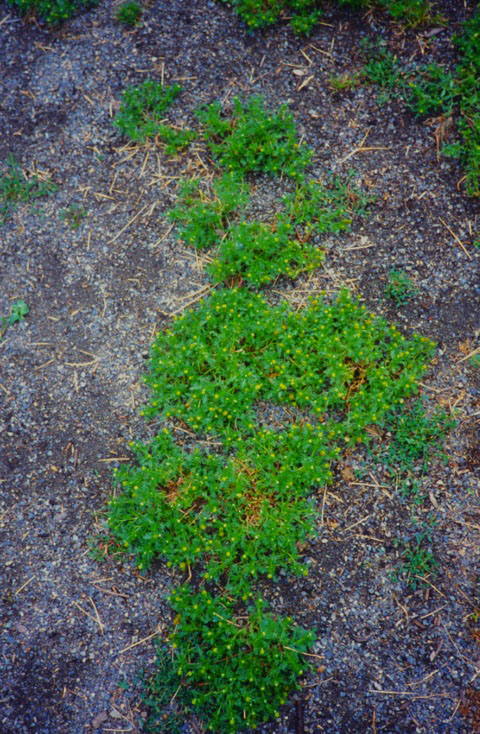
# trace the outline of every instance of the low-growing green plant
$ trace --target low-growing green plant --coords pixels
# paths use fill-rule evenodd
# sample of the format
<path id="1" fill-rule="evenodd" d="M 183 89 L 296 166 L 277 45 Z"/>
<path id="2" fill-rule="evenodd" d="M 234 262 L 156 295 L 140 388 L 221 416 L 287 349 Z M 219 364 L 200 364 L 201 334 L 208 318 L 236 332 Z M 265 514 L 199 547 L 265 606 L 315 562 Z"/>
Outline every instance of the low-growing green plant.
<path id="1" fill-rule="evenodd" d="M 398 58 L 389 51 L 384 44 L 378 42 L 377 40 L 365 39 L 362 43 L 362 47 L 367 59 L 365 64 L 361 71 L 361 75 L 369 82 L 378 86 L 381 91 L 379 95 L 379 101 L 382 103 L 387 102 L 394 98 L 401 96 L 407 82 L 405 77 L 405 73 Z"/>
<path id="2" fill-rule="evenodd" d="M 456 105 L 459 91 L 457 81 L 451 72 L 446 71 L 443 67 L 431 64 L 420 70 L 414 81 L 410 82 L 406 102 L 409 109 L 418 116 L 436 115 L 442 114 L 447 118 L 452 114 Z"/>
<path id="3" fill-rule="evenodd" d="M 388 278 L 388 282 L 385 288 L 384 293 L 385 297 L 394 301 L 397 307 L 403 306 L 404 305 L 414 298 L 418 291 L 409 276 L 401 270 L 391 269 Z"/>
<path id="4" fill-rule="evenodd" d="M 344 182 L 338 177 L 331 177 L 324 185 L 318 181 L 302 182 L 298 184 L 294 193 L 287 195 L 282 199 L 293 226 L 303 228 L 303 235 L 307 236 L 314 231 L 319 234 L 332 233 L 350 229 L 354 214 L 359 215 L 366 214 L 367 207 L 374 200 L 352 185 L 349 177 Z"/>
<path id="5" fill-rule="evenodd" d="M 473 109 L 463 117 L 458 120 L 457 127 L 460 136 L 460 140 L 456 143 L 445 145 L 442 151 L 445 155 L 459 159 L 465 170 L 466 193 L 473 196 L 480 196 L 480 104 L 478 109 Z"/>
<path id="6" fill-rule="evenodd" d="M 313 28 L 322 16 L 322 10 L 319 6 L 318 0 L 222 0 L 235 8 L 234 9 L 250 29 L 262 28 L 272 24 L 282 17 L 288 17 L 295 33 L 304 33 L 309 34 Z M 415 26 L 439 18 L 432 15 L 429 0 L 337 0 L 338 5 L 348 6 L 354 9 L 376 6 L 387 10 L 393 19 L 402 21 L 404 25 Z"/>
<path id="7" fill-rule="evenodd" d="M 228 235 L 223 241 L 217 258 L 207 269 L 213 281 L 219 283 L 242 280 L 257 287 L 267 284 L 281 275 L 293 278 L 302 272 L 309 272 L 320 266 L 325 258 L 323 251 L 297 238 L 288 217 L 279 215 L 272 226 L 261 222 L 242 222 L 230 228 Z"/>
<path id="8" fill-rule="evenodd" d="M 308 568 L 299 550 L 316 529 L 318 514 L 314 492 L 333 481 L 333 465 L 344 448 L 370 440 L 371 428 L 416 390 L 416 383 L 433 351 L 434 343 L 415 334 L 408 340 L 393 326 L 373 316 L 345 290 L 332 301 L 313 299 L 308 307 L 293 312 L 286 303 L 271 307 L 261 295 L 239 287 L 219 289 L 175 320 L 169 329 L 158 335 L 151 352 L 149 382 L 152 397 L 143 414 L 155 421 L 158 433 L 147 443 L 132 443 L 136 460 L 115 470 L 117 491 L 109 503 L 108 523 L 116 546 L 131 556 L 143 571 L 158 557 L 188 575 L 188 584 L 174 590 L 170 602 L 176 613 L 170 638 L 174 652 L 170 665 L 161 657 L 159 677 L 151 680 L 148 706 L 161 731 L 179 725 L 172 699 L 193 708 L 208 729 L 233 733 L 274 716 L 305 670 L 304 656 L 314 640 L 314 634 L 295 626 L 291 620 L 268 612 L 258 593 L 258 581 L 275 580 L 279 571 L 307 576 Z M 199 111 L 206 140 L 219 166 L 228 170 L 208 187 L 191 180 L 181 184 L 179 204 L 169 213 L 185 243 L 200 248 L 215 248 L 215 258 L 207 270 L 217 282 L 233 279 L 257 289 L 280 274 L 291 277 L 319 263 L 324 254 L 306 241 L 321 234 L 349 228 L 353 213 L 363 211 L 369 202 L 346 181 L 308 182 L 304 173 L 312 152 L 297 142 L 293 118 L 284 106 L 276 114 L 266 110 L 262 98 L 252 98 L 245 103 L 235 99 L 232 116 L 224 115 L 218 103 Z M 284 197 L 273 222 L 247 221 L 248 205 L 245 176 L 254 172 L 286 175 L 296 180 L 296 191 Z M 161 690 L 172 690 L 172 667 L 180 683 L 168 702 Z M 181 447 L 177 434 L 190 437 Z M 282 416 L 270 424 L 269 413 Z"/>
<path id="9" fill-rule="evenodd" d="M 8 328 L 15 323 L 22 322 L 27 314 L 29 313 L 29 308 L 23 300 L 17 300 L 11 307 L 9 317 L 0 317 L 0 341 L 2 340 Z"/>
<path id="10" fill-rule="evenodd" d="M 418 506 L 424 503 L 426 495 L 422 491 L 422 487 L 420 481 L 412 477 L 408 477 L 399 482 L 398 490 L 401 495 L 412 502 L 414 506 Z"/>
<path id="11" fill-rule="evenodd" d="M 352 73 L 344 72 L 343 74 L 337 75 L 330 75 L 328 79 L 329 84 L 331 89 L 336 92 L 346 91 L 352 89 L 361 84 L 361 75 L 358 73 Z"/>
<path id="12" fill-rule="evenodd" d="M 235 456 L 182 452 L 176 445 L 170 433 L 160 434 L 147 446 L 135 445 L 139 467 L 118 471 L 117 478 L 123 492 L 110 506 L 109 525 L 125 549 L 134 554 L 140 568 L 148 568 L 155 557 L 164 557 L 168 564 L 184 570 L 194 565 L 201 566 L 204 579 L 218 583 L 224 578 L 229 593 L 249 598 L 252 582 L 262 575 L 273 578 L 281 567 L 299 575 L 307 573 L 298 558 L 297 542 L 303 541 L 314 532 L 315 511 L 306 495 L 310 487 L 308 473 L 299 466 L 302 459 L 312 461 L 312 445 L 319 445 L 318 437 L 312 432 L 292 427 L 281 439 L 265 431 L 237 446 Z M 328 478 L 329 463 L 336 453 L 322 442 L 325 459 L 317 469 L 318 478 Z M 301 471 L 298 486 L 292 481 L 295 471 Z M 276 454 L 278 471 L 267 450 Z"/>
<path id="13" fill-rule="evenodd" d="M 447 433 L 456 423 L 442 410 L 427 411 L 424 401 L 418 398 L 405 409 L 398 406 L 383 417 L 381 425 L 390 437 L 389 442 L 382 441 L 380 446 L 370 451 L 370 455 L 387 467 L 387 474 L 394 478 L 398 492 L 417 509 L 423 504 L 427 495 L 423 488 L 423 481 L 434 459 L 440 459 L 445 462 L 448 458 L 442 450 Z M 396 545 L 403 545 L 402 556 L 406 559 L 395 574 L 395 578 L 406 577 L 408 584 L 415 589 L 419 577 L 433 573 L 438 565 L 431 548 L 431 532 L 434 522 L 427 525 L 418 522 L 412 514 L 413 533 L 406 539 L 396 541 Z"/>
<path id="14" fill-rule="evenodd" d="M 259 96 L 253 96 L 244 102 L 236 97 L 233 102 L 233 112 L 231 118 L 226 117 L 219 102 L 215 102 L 199 110 L 197 114 L 204 128 L 204 135 L 213 154 L 219 165 L 230 171 L 236 171 L 243 174 L 250 172 L 262 172 L 276 175 L 283 173 L 294 178 L 301 178 L 304 170 L 311 158 L 312 151 L 302 144 L 298 143 L 293 117 L 285 104 L 275 112 L 271 112 L 265 108 L 264 99 Z"/>
<path id="15" fill-rule="evenodd" d="M 72 203 L 67 209 L 63 209 L 60 214 L 61 219 L 68 224 L 73 230 L 77 230 L 80 226 L 82 222 L 87 216 L 87 212 L 85 208 L 79 206 L 75 203 Z"/>
<path id="16" fill-rule="evenodd" d="M 331 305 L 321 299 L 313 300 L 310 308 L 297 312 L 290 312 L 285 304 L 270 308 L 261 296 L 247 293 L 240 288 L 215 292 L 200 308 L 176 320 L 171 329 L 159 337 L 152 349 L 151 372 L 147 379 L 153 390 L 152 400 L 145 414 L 168 419 L 175 415 L 185 421 L 199 434 L 235 431 L 250 432 L 257 426 L 255 401 L 264 400 L 296 406 L 320 417 L 331 437 L 365 438 L 364 426 L 375 422 L 407 394 L 415 389 L 415 381 L 422 373 L 433 348 L 431 340 L 415 335 L 410 341 L 385 321 L 372 316 L 345 291 Z M 334 411 L 348 406 L 343 422 Z"/>
<path id="17" fill-rule="evenodd" d="M 377 0 L 376 4 L 388 11 L 393 19 L 401 21 L 403 25 L 414 27 L 429 22 L 442 22 L 442 17 L 437 14 L 433 14 L 429 0 Z"/>
<path id="18" fill-rule="evenodd" d="M 423 400 L 419 399 L 411 404 L 406 411 L 397 408 L 386 415 L 383 420 L 383 425 L 391 431 L 393 437 L 387 449 L 382 452 L 382 461 L 393 468 L 395 473 L 404 472 L 412 469 L 417 464 L 421 475 L 425 475 L 433 456 L 447 460 L 441 449 L 447 434 L 455 424 L 454 420 L 447 415 L 444 410 L 435 410 L 432 414 L 428 413 Z"/>
<path id="19" fill-rule="evenodd" d="M 253 29 L 260 28 L 273 24 L 278 20 L 283 10 L 286 9 L 294 11 L 290 19 L 293 30 L 297 33 L 309 33 L 322 15 L 316 0 L 223 0 L 235 9 L 237 13 L 248 26 Z"/>
<path id="20" fill-rule="evenodd" d="M 97 5 L 99 0 L 7 0 L 8 4 L 15 8 L 20 15 L 25 15 L 33 12 L 35 15 L 49 23 L 58 24 L 84 10 Z"/>
<path id="21" fill-rule="evenodd" d="M 404 546 L 401 555 L 405 559 L 394 576 L 398 577 L 405 576 L 408 584 L 415 590 L 424 577 L 431 576 L 435 578 L 437 571 L 438 563 L 432 550 L 432 530 L 436 524 L 435 519 L 430 515 L 427 521 L 420 521 L 413 519 L 415 530 L 413 537 L 399 542 Z"/>
<path id="22" fill-rule="evenodd" d="M 19 202 L 28 202 L 50 194 L 58 190 L 58 188 L 50 179 L 42 180 L 35 174 L 27 176 L 20 167 L 12 153 L 7 158 L 6 165 L 6 169 L 3 174 L 0 174 L 0 225 L 5 223 Z"/>
<path id="23" fill-rule="evenodd" d="M 162 122 L 165 112 L 180 93 L 182 89 L 180 85 L 164 86 L 148 78 L 143 84 L 136 86 L 128 86 L 122 94 L 122 101 L 120 109 L 113 123 L 128 137 L 134 141 L 142 142 L 160 133 L 165 133 L 166 126 Z"/>
<path id="24" fill-rule="evenodd" d="M 128 27 L 135 27 L 140 21 L 142 13 L 142 8 L 137 2 L 129 1 L 120 5 L 116 12 L 115 17 L 118 22 L 122 23 Z"/>
<path id="25" fill-rule="evenodd" d="M 154 394 L 146 413 L 163 421 L 180 421 L 197 435 L 215 435 L 225 449 L 213 455 L 196 451 L 190 454 L 177 449 L 168 428 L 147 445 L 134 444 L 138 465 L 120 467 L 115 474 L 122 492 L 110 503 L 109 525 L 126 551 L 133 553 L 141 567 L 148 567 L 155 555 L 182 569 L 199 563 L 207 580 L 224 581 L 231 593 L 248 595 L 248 585 L 260 574 L 273 577 L 280 568 L 303 574 L 295 544 L 313 531 L 315 512 L 308 498 L 312 488 L 332 481 L 331 465 L 344 445 L 368 439 L 367 426 L 378 421 L 394 405 L 412 392 L 433 346 L 429 340 L 416 336 L 411 342 L 381 319 L 375 319 L 345 292 L 333 306 L 318 300 L 302 312 L 290 312 L 286 306 L 269 307 L 263 298 L 238 289 L 215 292 L 199 309 L 182 317 L 153 345 L 149 383 Z M 306 423 L 287 424 L 281 432 L 262 428 L 260 405 L 267 402 L 307 411 Z"/>
<path id="26" fill-rule="evenodd" d="M 378 85 L 381 90 L 378 100 L 383 101 L 395 98 L 404 101 L 411 111 L 417 116 L 436 115 L 444 118 L 455 117 L 457 122 L 458 141 L 443 146 L 442 151 L 445 155 L 458 158 L 465 169 L 465 188 L 468 195 L 480 196 L 480 58 L 478 42 L 480 35 L 480 9 L 477 9 L 469 20 L 463 24 L 463 32 L 452 39 L 459 52 L 459 61 L 453 73 L 439 64 L 404 69 L 398 59 L 382 46 L 368 41 L 365 46 L 368 60 L 361 73 L 369 81 Z"/>
<path id="27" fill-rule="evenodd" d="M 238 172 L 232 171 L 214 182 L 210 198 L 200 189 L 198 180 L 185 181 L 181 186 L 178 205 L 168 212 L 170 219 L 179 223 L 178 236 L 187 244 L 203 250 L 218 245 L 215 259 L 207 270 L 213 282 L 244 281 L 259 288 L 280 276 L 296 277 L 300 272 L 308 272 L 321 265 L 324 259 L 324 252 L 307 241 L 314 231 L 319 234 L 349 229 L 354 213 L 364 213 L 370 199 L 350 186 L 350 181 L 343 183 L 336 177 L 325 186 L 316 181 L 298 183 L 295 192 L 283 197 L 284 211 L 278 213 L 272 222 L 247 221 L 244 214 L 248 199 L 242 178 Z M 242 211 L 242 220 L 234 224 L 231 219 L 238 216 Z"/>
<path id="28" fill-rule="evenodd" d="M 142 696 L 142 701 L 148 712 L 148 717 L 144 725 L 145 731 L 154 734 L 181 734 L 185 716 L 191 708 L 189 704 L 190 698 L 173 662 L 173 653 L 164 645 L 158 645 L 156 651 L 156 668 L 155 673 L 149 676 L 143 673 L 141 679 L 144 685 L 145 692 Z"/>
<path id="29" fill-rule="evenodd" d="M 177 652 L 174 663 L 178 676 L 184 680 L 193 705 L 198 709 L 208 729 L 217 732 L 237 732 L 247 727 L 254 727 L 270 718 L 279 716 L 279 711 L 291 690 L 299 687 L 298 680 L 310 666 L 303 655 L 313 644 L 316 635 L 295 625 L 291 618 L 266 613 L 267 604 L 259 597 L 244 610 L 239 610 L 228 598 L 218 599 L 204 590 L 196 594 L 186 585 L 173 592 L 171 599 L 172 607 L 177 614 L 175 629 L 169 638 Z"/>
<path id="30" fill-rule="evenodd" d="M 243 180 L 234 172 L 230 172 L 215 180 L 210 196 L 201 189 L 199 179 L 188 180 L 181 183 L 177 205 L 168 212 L 169 219 L 179 224 L 178 235 L 185 243 L 198 249 L 205 249 L 217 244 L 224 229 L 228 228 L 230 217 L 236 214 L 238 210 L 246 206 L 248 198 Z"/>
<path id="31" fill-rule="evenodd" d="M 196 139 L 197 135 L 194 130 L 181 128 L 177 128 L 167 125 L 160 125 L 157 132 L 157 136 L 165 145 L 165 149 L 164 151 L 166 155 L 174 155 L 179 151 L 185 149 L 192 141 Z"/>

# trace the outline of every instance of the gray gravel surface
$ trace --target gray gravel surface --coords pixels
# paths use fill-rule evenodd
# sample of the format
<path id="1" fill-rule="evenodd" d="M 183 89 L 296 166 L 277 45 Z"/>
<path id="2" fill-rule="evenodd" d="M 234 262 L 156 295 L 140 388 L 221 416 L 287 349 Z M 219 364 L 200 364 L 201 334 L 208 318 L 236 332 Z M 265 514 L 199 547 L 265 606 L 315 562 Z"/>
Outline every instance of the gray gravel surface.
<path id="1" fill-rule="evenodd" d="M 139 28 L 128 32 L 114 22 L 115 4 L 107 2 L 53 31 L 14 17 L 0 6 L 0 162 L 12 151 L 26 170 L 52 175 L 59 192 L 32 205 L 21 205 L 0 230 L 0 314 L 8 314 L 11 303 L 22 297 L 31 309 L 25 321 L 9 328 L 0 349 L 0 731 L 5 734 L 78 734 L 91 731 L 140 731 L 146 714 L 135 679 L 140 669 L 152 669 L 155 641 L 163 637 L 170 621 L 166 592 L 178 582 L 161 563 L 144 578 L 129 565 L 107 555 L 102 563 L 90 555 L 91 539 L 102 533 L 104 505 L 112 491 L 111 469 L 129 456 L 128 441 L 153 433 L 138 415 L 147 393 L 141 381 L 154 332 L 166 326 L 169 316 L 194 300 L 207 282 L 199 259 L 175 239 L 165 218 L 180 174 L 199 175 L 210 165 L 204 150 L 170 161 L 157 146 L 129 148 L 111 123 L 125 85 L 150 77 L 185 87 L 181 100 L 169 113 L 171 123 L 195 125 L 193 111 L 202 102 L 261 92 L 272 107 L 289 101 L 304 140 L 315 149 L 315 175 L 354 173 L 352 179 L 377 198 L 368 218 L 355 218 L 351 232 L 321 241 L 327 252 L 325 267 L 311 278 L 272 287 L 271 298 L 285 297 L 296 306 L 321 288 L 333 293 L 344 284 L 360 293 L 370 309 L 439 341 L 439 352 L 421 390 L 431 401 L 457 413 L 458 422 L 447 441 L 448 464 L 434 463 L 425 486 L 431 500 L 423 510 L 438 516 L 433 545 L 440 565 L 438 578 L 413 592 L 391 576 L 400 559 L 394 542 L 406 529 L 411 509 L 386 480 L 383 466 L 375 466 L 360 485 L 344 467 L 358 467 L 362 455 L 347 457 L 326 500 L 317 538 L 305 550 L 312 570 L 306 581 L 282 577 L 268 593 L 276 610 L 292 612 L 300 623 L 318 629 L 315 664 L 301 691 L 305 732 L 396 734 L 469 734 L 480 729 L 480 668 L 480 629 L 473 613 L 480 606 L 479 545 L 480 515 L 480 373 L 462 357 L 480 345 L 480 252 L 470 245 L 479 235 L 478 203 L 462 195 L 457 162 L 437 158 L 432 126 L 411 119 L 397 103 L 379 106 L 374 89 L 364 86 L 333 95 L 327 78 L 361 67 L 360 38 L 381 34 L 395 52 L 424 62 L 451 59 L 450 31 L 428 38 L 412 31 L 406 34 L 372 14 L 364 18 L 333 8 L 309 39 L 293 37 L 286 23 L 251 36 L 225 5 L 203 0 L 159 0 L 148 4 Z M 391 267 L 407 271 L 420 291 L 412 303 L 398 310 L 382 296 Z M 294 699 L 263 732 L 291 733 L 301 730 Z M 61 214 L 73 203 L 87 212 L 75 231 Z M 454 30 L 467 12 L 461 3 L 443 3 Z M 257 181 L 257 207 L 272 199 L 272 182 Z M 185 723 L 184 732 L 199 731 L 196 721 Z M 441 219 L 451 228 L 466 248 L 462 250 Z"/>

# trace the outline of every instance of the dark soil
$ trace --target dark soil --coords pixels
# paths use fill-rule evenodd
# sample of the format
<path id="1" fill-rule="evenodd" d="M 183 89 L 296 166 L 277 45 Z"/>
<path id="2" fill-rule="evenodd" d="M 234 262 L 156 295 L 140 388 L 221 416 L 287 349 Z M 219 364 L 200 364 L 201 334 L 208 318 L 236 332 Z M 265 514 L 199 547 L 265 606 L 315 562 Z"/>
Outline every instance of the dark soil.
<path id="1" fill-rule="evenodd" d="M 169 316 L 193 301 L 207 281 L 199 258 L 175 239 L 164 214 L 175 200 L 177 177 L 198 174 L 210 165 L 204 151 L 169 160 L 155 144 L 128 147 L 111 123 L 125 85 L 150 78 L 181 83 L 185 92 L 169 114 L 171 123 L 196 125 L 193 112 L 201 103 L 261 93 L 272 108 L 288 101 L 303 139 L 315 150 L 314 169 L 317 177 L 353 172 L 353 180 L 377 198 L 367 218 L 356 218 L 349 234 L 325 238 L 326 266 L 310 278 L 273 288 L 297 306 L 321 288 L 333 292 L 346 285 L 362 296 L 370 309 L 438 341 L 438 356 L 421 389 L 424 395 L 457 416 L 457 426 L 447 440 L 448 463 L 435 462 L 425 484 L 431 500 L 421 512 L 436 512 L 435 554 L 439 562 L 439 575 L 414 591 L 391 576 L 400 559 L 394 540 L 403 535 L 411 513 L 377 466 L 360 484 L 343 468 L 356 465 L 358 457 L 347 457 L 327 498 L 317 539 L 306 549 L 312 569 L 306 582 L 282 578 L 269 593 L 277 609 L 292 611 L 300 623 L 317 628 L 316 668 L 304 681 L 301 710 L 293 698 L 265 732 L 301 732 L 300 710 L 306 732 L 394 734 L 479 732 L 480 656 L 478 610 L 480 603 L 480 371 L 464 358 L 480 344 L 480 251 L 471 245 L 479 236 L 479 205 L 462 193 L 462 172 L 454 160 L 438 158 L 434 139 L 435 121 L 418 122 L 396 103 L 379 106 L 374 88 L 363 86 L 334 95 L 328 77 L 361 68 L 360 38 L 380 34 L 399 55 L 425 61 L 454 60 L 449 38 L 469 12 L 464 3 L 444 2 L 449 29 L 430 37 L 389 24 L 384 17 L 331 9 L 309 39 L 294 37 L 287 23 L 250 35 L 227 6 L 208 0 L 162 0 L 148 4 L 138 28 L 128 32 L 114 21 L 116 5 L 109 1 L 54 30 L 17 18 L 0 5 L 0 162 L 13 152 L 25 170 L 52 175 L 60 190 L 53 196 L 20 206 L 0 230 L 0 316 L 20 297 L 31 307 L 25 322 L 10 327 L 0 348 L 0 623 L 0 732 L 7 734 L 78 734 L 89 731 L 140 731 L 146 714 L 135 678 L 141 668 L 152 669 L 155 644 L 169 626 L 168 590 L 176 580 L 161 563 L 145 577 L 117 558 L 93 559 L 90 539 L 102 533 L 105 503 L 112 491 L 111 468 L 129 457 L 128 441 L 152 434 L 137 412 L 147 396 L 141 380 L 154 332 L 168 324 Z M 397 309 L 382 296 L 392 267 L 406 271 L 420 291 L 410 304 Z M 88 212 L 76 231 L 60 215 L 74 202 Z M 185 723 L 184 732 L 200 731 L 195 721 Z"/>

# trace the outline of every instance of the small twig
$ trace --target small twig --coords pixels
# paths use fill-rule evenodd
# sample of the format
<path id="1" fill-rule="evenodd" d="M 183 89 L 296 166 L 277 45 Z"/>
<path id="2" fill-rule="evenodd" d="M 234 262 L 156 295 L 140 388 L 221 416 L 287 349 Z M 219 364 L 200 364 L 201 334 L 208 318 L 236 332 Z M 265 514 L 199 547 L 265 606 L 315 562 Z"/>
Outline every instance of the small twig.
<path id="1" fill-rule="evenodd" d="M 98 610 L 92 598 L 93 597 L 89 597 L 89 601 L 90 601 L 94 609 L 95 615 L 96 620 L 102 633 L 104 633 L 105 630 L 104 625 L 101 620 L 99 614 Z"/>
<path id="2" fill-rule="evenodd" d="M 470 260 L 472 260 L 472 258 L 470 254 L 466 249 L 463 244 L 455 233 L 444 220 L 440 217 L 439 216 L 439 220 L 451 234 Z"/>
<path id="3" fill-rule="evenodd" d="M 95 588 L 103 593 L 123 598 L 127 599 L 130 597 L 126 594 L 125 594 L 111 590 L 104 589 L 104 588 L 94 584 Z"/>
<path id="4" fill-rule="evenodd" d="M 21 591 L 25 589 L 27 585 L 31 583 L 31 581 L 35 579 L 37 577 L 34 575 L 29 579 L 18 589 L 14 592 L 14 594 L 15 596 L 19 594 Z"/>
<path id="5" fill-rule="evenodd" d="M 38 371 L 48 366 L 54 362 L 56 362 L 55 361 L 54 357 L 46 362 L 34 368 L 35 371 Z"/>
<path id="6" fill-rule="evenodd" d="M 352 529 L 362 523 L 366 521 L 370 516 L 370 514 L 359 520 L 353 524 L 344 529 L 344 532 L 346 532 Z"/>
<path id="7" fill-rule="evenodd" d="M 295 652 L 295 653 L 323 660 L 326 656 L 309 653 L 297 650 L 291 647 L 284 645 L 283 644 L 283 649 L 284 649 Z"/>
<path id="8" fill-rule="evenodd" d="M 172 697 L 169 704 L 171 706 L 176 697 L 182 686 L 182 684 L 180 684 Z"/>
<path id="9" fill-rule="evenodd" d="M 149 205 L 147 204 L 142 207 L 142 209 L 138 211 L 136 215 L 130 219 L 124 227 L 110 240 L 108 242 L 109 245 L 115 242 L 121 235 L 143 212 L 147 207 Z"/>
<path id="10" fill-rule="evenodd" d="M 327 491 L 328 490 L 324 489 L 323 496 L 321 512 L 321 527 L 325 526 L 324 525 L 324 515 L 325 503 L 326 499 Z"/>
<path id="11" fill-rule="evenodd" d="M 423 683 L 427 681 L 439 672 L 439 669 L 437 669 L 428 674 L 422 679 L 411 683 L 406 684 L 410 687 L 417 687 Z"/>
<path id="12" fill-rule="evenodd" d="M 73 367 L 86 367 L 90 366 L 94 364 L 98 364 L 98 358 L 96 358 L 88 362 L 65 362 L 65 365 Z M 53 361 L 55 360 L 50 360 Z"/>
<path id="13" fill-rule="evenodd" d="M 463 362 L 472 357 L 480 353 L 480 347 L 477 347 L 468 354 L 458 360 L 457 359 L 457 364 Z"/>
<path id="14" fill-rule="evenodd" d="M 430 694 L 419 695 L 412 691 L 397 691 L 377 689 L 368 689 L 368 692 L 371 693 L 388 695 L 397 696 L 409 696 L 418 699 L 445 698 L 452 698 L 447 694 L 442 693 Z"/>
<path id="15" fill-rule="evenodd" d="M 214 611 L 213 615 L 221 619 L 225 622 L 235 627 L 240 629 L 242 628 L 241 625 L 239 625 L 226 618 L 219 614 L 215 612 Z"/>
<path id="16" fill-rule="evenodd" d="M 81 607 L 76 601 L 71 602 L 84 614 L 95 623 L 98 623 L 98 620 Z"/>
<path id="17" fill-rule="evenodd" d="M 183 304 L 172 312 L 168 313 L 169 318 L 176 315 L 203 298 L 206 294 L 212 290 L 214 286 L 206 286 L 203 293 L 202 293 L 192 300 L 188 302 Z"/>
<path id="18" fill-rule="evenodd" d="M 157 629 L 155 632 L 148 636 L 142 639 L 135 642 L 119 651 L 117 654 L 118 655 L 122 654 L 127 651 L 147 641 L 160 634 L 161 630 Z"/>
<path id="19" fill-rule="evenodd" d="M 374 247 L 376 247 L 376 243 L 368 245 L 365 245 L 355 246 L 343 248 L 344 252 L 348 251 L 366 249 Z"/>
<path id="20" fill-rule="evenodd" d="M 424 577 L 419 575 L 415 575 L 415 578 L 417 578 L 423 582 L 427 584 L 440 594 L 441 596 L 445 598 L 445 594 L 442 593 L 432 582 L 428 581 L 428 579 Z"/>
<path id="21" fill-rule="evenodd" d="M 152 246 L 152 250 L 156 248 L 169 234 L 172 230 L 176 224 L 172 224 L 166 231 Z"/>

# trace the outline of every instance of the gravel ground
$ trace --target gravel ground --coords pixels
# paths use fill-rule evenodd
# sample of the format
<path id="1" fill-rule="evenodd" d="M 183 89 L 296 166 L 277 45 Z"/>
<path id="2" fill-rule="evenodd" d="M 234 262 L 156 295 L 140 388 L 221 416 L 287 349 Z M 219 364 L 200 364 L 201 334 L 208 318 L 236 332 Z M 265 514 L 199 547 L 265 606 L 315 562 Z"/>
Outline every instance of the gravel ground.
<path id="1" fill-rule="evenodd" d="M 161 563 L 145 577 L 115 559 L 95 560 L 90 553 L 91 538 L 101 531 L 104 505 L 112 490 L 111 468 L 129 456 L 127 442 L 152 433 L 137 412 L 147 396 L 141 380 L 154 331 L 168 324 L 168 316 L 193 301 L 206 282 L 199 259 L 175 240 L 164 217 L 181 173 L 200 174 L 206 165 L 204 152 L 170 161 L 155 146 L 128 148 L 111 122 L 124 87 L 149 77 L 182 84 L 185 91 L 170 115 L 177 124 L 194 124 L 193 110 L 202 102 L 261 92 L 271 107 L 289 101 L 304 140 L 315 149 L 314 171 L 319 175 L 348 173 L 377 199 L 368 218 L 356 218 L 351 232 L 321 242 L 327 251 L 326 267 L 307 280 L 272 288 L 297 305 L 318 288 L 333 291 L 346 284 L 362 295 L 370 309 L 440 342 L 436 363 L 424 380 L 422 393 L 458 415 L 458 424 L 447 440 L 448 464 L 435 463 L 425 484 L 431 500 L 424 509 L 439 516 L 433 544 L 440 567 L 437 579 L 414 591 L 390 578 L 400 556 L 394 544 L 408 523 L 409 511 L 377 465 L 360 485 L 344 467 L 355 467 L 361 456 L 347 456 L 326 499 L 319 535 L 305 551 L 312 567 L 308 580 L 282 579 L 269 593 L 276 609 L 293 612 L 300 623 L 317 628 L 316 669 L 306 680 L 301 696 L 305 732 L 395 734 L 480 732 L 480 627 L 472 613 L 480 604 L 479 550 L 480 374 L 463 356 L 480 345 L 480 252 L 470 246 L 479 231 L 478 203 L 461 194 L 461 171 L 451 159 L 437 160 L 433 127 L 411 119 L 397 104 L 379 106 L 373 89 L 362 86 L 338 95 L 329 90 L 328 76 L 360 68 L 359 40 L 366 34 L 381 34 L 395 51 L 425 61 L 451 59 L 450 30 L 429 38 L 400 30 L 371 15 L 362 18 L 332 9 L 309 39 L 293 37 L 287 24 L 250 36 L 225 5 L 203 0 L 163 0 L 150 3 L 137 30 L 127 32 L 113 20 L 116 6 L 108 2 L 53 31 L 0 12 L 0 161 L 12 151 L 25 169 L 51 174 L 59 189 L 52 197 L 21 206 L 0 230 L 0 314 L 8 314 L 11 302 L 23 298 L 31 309 L 25 321 L 10 328 L 0 348 L 0 600 L 0 730 L 6 734 L 78 734 L 90 731 L 141 731 L 145 713 L 134 678 L 141 668 L 152 668 L 155 643 L 170 623 L 165 594 L 177 580 Z M 411 304 L 397 310 L 382 297 L 390 268 L 406 270 L 420 291 Z M 279 720 L 262 728 L 265 733 L 302 731 L 294 699 Z M 76 231 L 60 215 L 73 203 L 87 211 Z M 455 30 L 467 11 L 452 0 L 443 7 Z M 271 183 L 258 181 L 258 206 L 272 194 Z M 185 722 L 184 732 L 199 731 L 196 722 Z"/>

